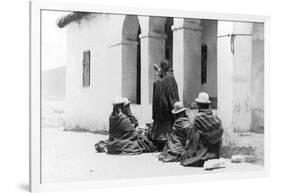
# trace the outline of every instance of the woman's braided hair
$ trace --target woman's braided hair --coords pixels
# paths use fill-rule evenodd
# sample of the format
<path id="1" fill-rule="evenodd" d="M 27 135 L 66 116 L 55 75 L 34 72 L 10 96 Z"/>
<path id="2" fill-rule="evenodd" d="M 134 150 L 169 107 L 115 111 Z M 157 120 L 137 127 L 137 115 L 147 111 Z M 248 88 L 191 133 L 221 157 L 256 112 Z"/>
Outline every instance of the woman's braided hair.
<path id="1" fill-rule="evenodd" d="M 160 66 L 163 71 L 164 73 L 165 71 L 165 73 L 169 71 L 171 67 L 170 66 L 169 61 L 166 59 L 165 59 L 161 61 Z"/>

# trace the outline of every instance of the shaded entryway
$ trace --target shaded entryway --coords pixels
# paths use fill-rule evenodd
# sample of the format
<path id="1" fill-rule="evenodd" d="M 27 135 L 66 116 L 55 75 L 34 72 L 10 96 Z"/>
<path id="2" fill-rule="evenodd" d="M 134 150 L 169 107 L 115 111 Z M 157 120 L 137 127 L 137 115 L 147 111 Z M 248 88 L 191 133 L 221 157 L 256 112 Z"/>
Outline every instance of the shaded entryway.
<path id="1" fill-rule="evenodd" d="M 165 24 L 165 28 L 164 28 L 166 36 L 165 47 L 165 57 L 169 62 L 172 68 L 173 64 L 173 30 L 172 32 L 173 19 L 172 17 L 168 17 L 166 20 Z"/>

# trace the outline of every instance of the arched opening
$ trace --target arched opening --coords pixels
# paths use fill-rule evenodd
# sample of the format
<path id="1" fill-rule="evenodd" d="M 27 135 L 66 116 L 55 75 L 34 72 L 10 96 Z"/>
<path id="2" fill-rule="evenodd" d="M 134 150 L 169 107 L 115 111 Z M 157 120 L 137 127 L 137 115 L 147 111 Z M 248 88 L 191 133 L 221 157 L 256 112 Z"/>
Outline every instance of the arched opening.
<path id="1" fill-rule="evenodd" d="M 163 41 L 163 45 L 162 47 L 158 46 L 158 50 L 160 47 L 160 53 L 164 53 L 162 54 L 162 58 L 160 58 L 160 61 L 165 58 L 168 59 L 172 67 L 173 59 L 173 33 L 172 28 L 171 28 L 174 22 L 172 17 L 151 17 L 150 20 L 149 27 L 149 31 L 153 33 L 153 35 L 157 36 L 157 38 L 161 38 Z"/>
<path id="2" fill-rule="evenodd" d="M 137 16 L 131 15 L 127 15 L 124 20 L 122 32 L 122 43 L 121 41 L 122 49 L 122 96 L 128 98 L 132 103 L 139 104 L 141 103 L 141 59 L 140 54 L 141 56 L 140 41 L 139 36 L 141 32 L 139 21 Z"/>

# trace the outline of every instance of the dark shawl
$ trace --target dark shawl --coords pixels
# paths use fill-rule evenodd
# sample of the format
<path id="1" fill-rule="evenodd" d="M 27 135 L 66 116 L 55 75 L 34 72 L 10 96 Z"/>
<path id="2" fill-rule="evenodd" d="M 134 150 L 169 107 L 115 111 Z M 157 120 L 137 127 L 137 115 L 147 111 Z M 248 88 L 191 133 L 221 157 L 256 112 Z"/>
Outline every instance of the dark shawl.
<path id="1" fill-rule="evenodd" d="M 129 118 L 122 113 L 121 114 L 113 116 L 112 114 L 110 117 L 110 121 L 109 138 L 107 146 L 107 153 L 112 154 L 138 154 L 148 152 L 152 152 L 156 151 L 156 149 L 152 143 L 146 136 L 139 134 L 135 131 L 134 127 L 131 123 Z"/>
<path id="2" fill-rule="evenodd" d="M 164 78 L 160 80 L 155 81 L 153 85 L 153 89 L 152 112 L 152 117 L 154 121 L 154 124 L 152 130 L 152 139 L 167 140 L 170 136 L 174 119 L 172 114 L 171 112 L 173 108 L 174 103 L 178 101 L 179 101 L 178 88 L 177 84 L 172 72 L 168 72 Z"/>
<path id="3" fill-rule="evenodd" d="M 191 130 L 189 138 L 188 136 L 189 141 L 186 146 L 186 149 L 181 159 L 181 164 L 184 166 L 189 166 L 202 167 L 205 161 L 209 159 L 216 159 L 220 157 L 220 150 L 223 131 L 220 119 L 216 116 L 215 116 L 210 112 L 201 112 L 196 116 L 193 129 Z"/>
<path id="4" fill-rule="evenodd" d="M 131 124 L 135 127 L 134 128 L 138 127 L 139 123 L 138 125 L 138 121 L 136 117 L 131 113 L 130 113 L 127 115 L 130 120 Z"/>
<path id="5" fill-rule="evenodd" d="M 181 155 L 184 154 L 186 141 L 192 129 L 192 126 L 188 118 L 189 117 L 180 117 L 174 122 L 172 131 L 171 136 L 164 147 L 163 151 L 161 152 L 158 159 L 164 162 L 173 162 L 180 161 Z"/>
<path id="6" fill-rule="evenodd" d="M 125 114 L 121 113 L 117 114 L 119 115 L 115 115 L 111 114 L 109 120 L 109 139 L 112 140 L 116 138 L 119 138 L 128 133 L 134 132 L 135 131 L 134 127 L 131 123 L 127 116 Z"/>

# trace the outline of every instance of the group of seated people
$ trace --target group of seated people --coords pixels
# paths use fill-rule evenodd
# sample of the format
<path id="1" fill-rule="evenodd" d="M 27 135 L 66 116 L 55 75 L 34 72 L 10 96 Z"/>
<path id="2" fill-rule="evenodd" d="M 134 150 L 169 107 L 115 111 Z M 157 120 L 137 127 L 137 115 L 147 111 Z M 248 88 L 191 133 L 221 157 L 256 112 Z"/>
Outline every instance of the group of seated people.
<path id="1" fill-rule="evenodd" d="M 113 103 L 112 102 L 113 108 L 111 115 L 110 113 L 109 122 L 109 139 L 105 141 L 100 141 L 94 146 L 98 152 L 106 152 L 109 154 L 138 154 L 148 152 L 153 152 L 157 151 L 152 141 L 148 139 L 146 135 L 142 134 L 138 129 L 138 122 L 136 118 L 132 115 L 130 107 L 130 101 L 126 98 L 116 97 Z"/>
<path id="2" fill-rule="evenodd" d="M 186 112 L 187 110 L 181 101 L 174 102 L 174 108 L 172 111 L 174 118 L 171 131 L 163 146 L 159 150 L 159 144 L 154 139 L 151 132 L 153 125 L 145 129 L 138 128 L 138 121 L 133 115 L 130 108 L 130 102 L 127 98 L 117 97 L 112 104 L 113 105 L 113 109 L 109 119 L 109 138 L 105 141 L 100 141 L 94 146 L 98 152 L 106 152 L 109 154 L 139 154 L 149 152 L 160 152 L 159 156 L 159 160 L 165 162 L 179 162 L 184 166 L 189 166 L 202 167 L 205 161 L 212 159 L 216 159 L 220 157 L 220 150 L 223 130 L 221 121 L 217 116 L 213 114 L 210 104 L 211 102 L 207 93 L 203 92 L 195 99 L 198 108 L 198 112 L 193 122 L 191 122 Z"/>

